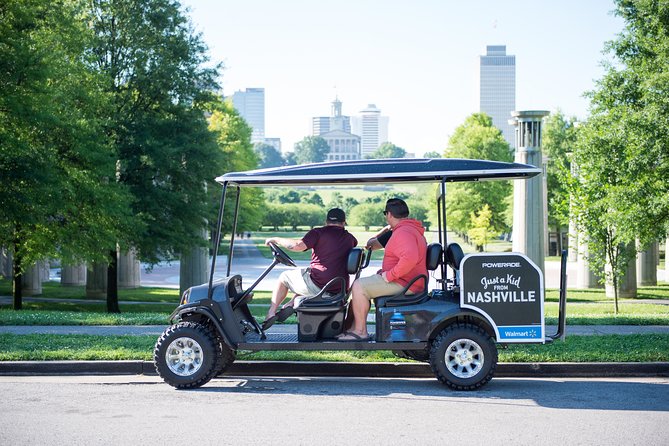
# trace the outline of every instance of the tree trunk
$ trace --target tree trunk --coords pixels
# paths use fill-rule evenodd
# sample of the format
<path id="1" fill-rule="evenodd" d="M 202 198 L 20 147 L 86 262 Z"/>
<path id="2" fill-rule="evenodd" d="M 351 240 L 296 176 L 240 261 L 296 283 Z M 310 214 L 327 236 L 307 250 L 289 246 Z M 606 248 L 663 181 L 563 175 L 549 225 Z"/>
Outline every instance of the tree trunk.
<path id="1" fill-rule="evenodd" d="M 110 313 L 120 313 L 118 298 L 118 280 L 117 276 L 118 262 L 118 254 L 116 250 L 110 250 L 109 254 L 110 256 L 110 261 L 107 272 L 107 311 Z"/>

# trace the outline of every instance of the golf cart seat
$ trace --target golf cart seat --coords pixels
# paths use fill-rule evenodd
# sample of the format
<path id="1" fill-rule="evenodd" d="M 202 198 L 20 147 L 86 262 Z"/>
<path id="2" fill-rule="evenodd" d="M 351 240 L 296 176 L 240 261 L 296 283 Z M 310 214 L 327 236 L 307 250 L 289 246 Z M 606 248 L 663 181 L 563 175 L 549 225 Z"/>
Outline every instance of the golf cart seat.
<path id="1" fill-rule="evenodd" d="M 421 274 L 413 279 L 406 285 L 402 291 L 392 296 L 385 296 L 376 298 L 375 305 L 377 308 L 386 307 L 392 307 L 410 305 L 421 303 L 429 298 L 428 291 L 428 276 Z M 433 271 L 438 268 L 442 260 L 443 249 L 441 243 L 432 243 L 428 245 L 426 255 L 426 266 L 428 271 Z M 422 279 L 424 282 L 424 288 L 421 292 L 413 294 L 407 294 L 408 289 L 417 281 Z"/>
<path id="2" fill-rule="evenodd" d="M 343 277 L 335 277 L 326 284 L 317 295 L 309 296 L 301 296 L 295 299 L 294 309 L 297 314 L 298 324 L 298 341 L 314 341 L 318 339 L 332 339 L 342 331 L 346 307 L 346 301 L 350 291 L 347 287 L 347 280 Z M 363 260 L 363 248 L 354 247 L 349 253 L 347 261 L 347 274 L 359 276 Z M 329 294 L 328 289 L 332 289 L 335 283 L 339 283 L 339 292 Z"/>
<path id="3" fill-rule="evenodd" d="M 445 254 L 445 259 L 446 263 L 453 271 L 454 281 L 454 285 L 457 286 L 459 285 L 459 273 L 460 265 L 464 257 L 463 251 L 459 244 L 455 243 L 449 243 L 446 249 Z"/>

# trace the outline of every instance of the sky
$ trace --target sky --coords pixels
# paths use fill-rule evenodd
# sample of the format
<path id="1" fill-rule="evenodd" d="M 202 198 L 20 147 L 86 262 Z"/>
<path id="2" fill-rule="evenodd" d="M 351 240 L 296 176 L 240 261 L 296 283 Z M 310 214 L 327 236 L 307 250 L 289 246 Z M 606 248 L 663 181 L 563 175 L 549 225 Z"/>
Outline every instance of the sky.
<path id="1" fill-rule="evenodd" d="M 369 104 L 375 104 L 388 119 L 389 141 L 419 156 L 428 151 L 443 152 L 456 127 L 462 124 L 467 116 L 478 111 L 479 56 L 485 55 L 486 45 L 506 45 L 508 55 L 516 55 L 516 110 L 562 110 L 566 115 L 586 119 L 589 104 L 583 93 L 595 87 L 595 81 L 603 76 L 604 44 L 623 30 L 623 21 L 611 13 L 614 8 L 613 0 L 255 0 L 183 0 L 194 27 L 208 46 L 211 61 L 224 63 L 220 83 L 226 96 L 246 88 L 265 88 L 265 137 L 281 137 L 284 152 L 293 149 L 294 143 L 311 134 L 311 117 L 330 115 L 331 102 L 337 97 L 342 101 L 343 115 L 355 116 Z"/>

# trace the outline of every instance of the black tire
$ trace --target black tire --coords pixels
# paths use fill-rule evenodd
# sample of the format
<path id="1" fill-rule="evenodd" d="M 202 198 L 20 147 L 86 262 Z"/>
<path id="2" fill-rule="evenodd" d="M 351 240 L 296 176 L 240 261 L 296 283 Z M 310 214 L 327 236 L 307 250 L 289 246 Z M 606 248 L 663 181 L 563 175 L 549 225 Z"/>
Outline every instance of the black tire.
<path id="1" fill-rule="evenodd" d="M 491 380 L 494 374 L 498 359 L 498 354 L 496 346 L 492 338 L 480 327 L 469 324 L 454 324 L 444 329 L 432 343 L 430 351 L 430 363 L 434 373 L 440 382 L 455 390 L 474 390 L 480 388 Z"/>
<path id="2" fill-rule="evenodd" d="M 166 383 L 178 389 L 187 389 L 200 387 L 208 382 L 220 372 L 225 367 L 222 346 L 211 327 L 207 324 L 185 321 L 167 328 L 157 341 L 154 351 L 154 361 L 157 372 Z"/>

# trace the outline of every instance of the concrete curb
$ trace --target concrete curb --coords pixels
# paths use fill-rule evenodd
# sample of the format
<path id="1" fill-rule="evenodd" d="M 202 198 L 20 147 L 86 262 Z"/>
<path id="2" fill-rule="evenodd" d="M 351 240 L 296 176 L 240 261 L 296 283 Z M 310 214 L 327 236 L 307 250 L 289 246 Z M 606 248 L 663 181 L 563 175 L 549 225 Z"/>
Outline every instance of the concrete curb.
<path id="1" fill-rule="evenodd" d="M 434 377 L 430 365 L 423 363 L 378 363 L 275 361 L 236 361 L 224 375 L 229 376 L 302 376 L 325 377 L 373 377 L 396 378 L 425 378 Z M 564 377 L 586 377 L 590 378 L 613 377 L 669 377 L 669 362 L 633 363 L 498 363 L 495 377 L 553 378 Z M 155 369 L 152 361 L 0 361 L 0 376 L 78 375 L 156 375 Z"/>

